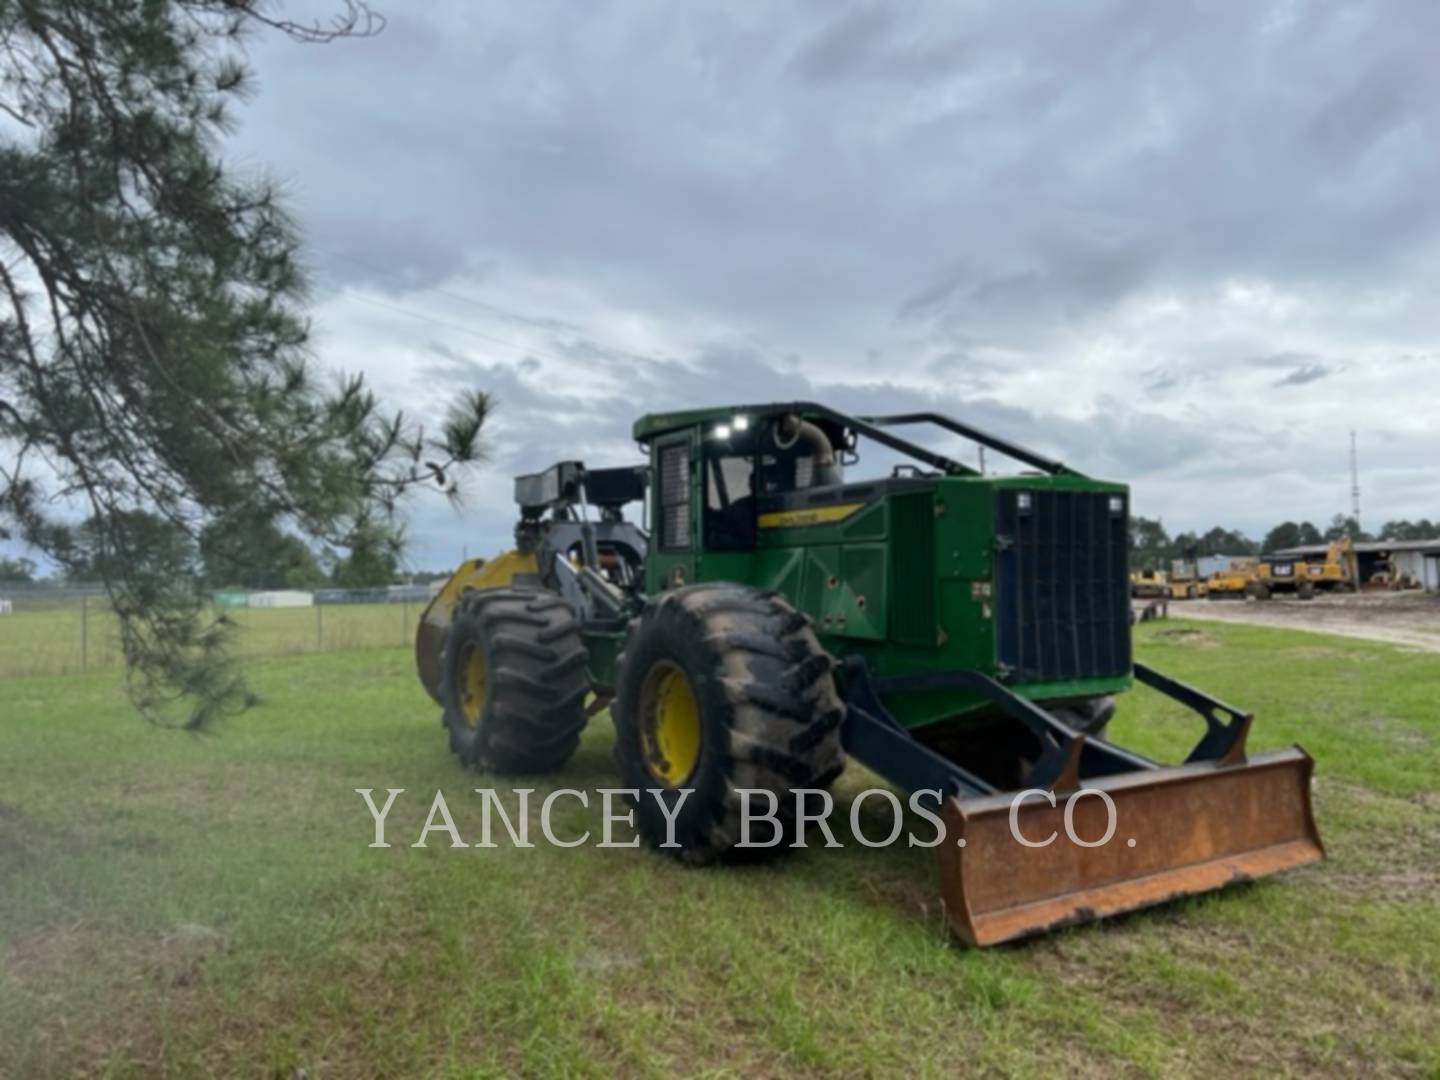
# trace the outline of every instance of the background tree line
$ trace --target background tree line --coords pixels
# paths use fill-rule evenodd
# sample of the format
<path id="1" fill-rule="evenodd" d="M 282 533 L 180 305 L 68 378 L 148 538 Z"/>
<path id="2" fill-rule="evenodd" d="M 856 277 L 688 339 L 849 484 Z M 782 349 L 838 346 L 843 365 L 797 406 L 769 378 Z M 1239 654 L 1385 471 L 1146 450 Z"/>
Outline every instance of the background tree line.
<path id="1" fill-rule="evenodd" d="M 347 551 L 316 549 L 299 537 L 262 518 L 243 522 L 215 523 L 203 530 L 198 541 L 158 516 L 141 511 L 128 526 L 146 539 L 147 549 L 161 554 L 176 583 L 191 583 L 196 593 L 227 588 L 308 590 L 325 587 L 370 588 L 447 578 L 451 571 L 409 571 L 401 568 L 398 547 L 382 539 L 358 544 Z M 92 583 L 102 581 L 114 569 L 104 564 L 103 554 L 73 561 L 56 574 L 46 575 L 34 560 L 22 557 L 0 557 L 0 585 L 46 583 L 61 587 L 67 583 Z M 79 531 L 88 532 L 97 527 L 87 522 Z"/>
<path id="2" fill-rule="evenodd" d="M 316 548 L 269 520 L 215 523 L 203 531 L 198 542 L 158 517 L 140 512 L 130 527 L 147 535 L 149 548 L 162 553 L 177 579 L 191 580 L 201 589 L 263 589 L 368 588 L 445 579 L 452 570 L 411 571 L 402 569 L 398 547 L 382 539 L 358 544 L 345 552 Z M 1390 520 L 1375 534 L 1357 528 L 1353 518 L 1337 514 L 1323 531 L 1310 522 L 1282 521 L 1257 541 L 1238 530 L 1215 526 L 1204 532 L 1187 531 L 1169 535 L 1161 520 L 1135 516 L 1130 521 L 1131 563 L 1138 568 L 1167 568 L 1173 560 L 1188 556 L 1248 556 L 1299 546 L 1326 543 L 1347 535 L 1358 541 L 1440 540 L 1440 520 Z M 0 557 L 0 584 L 36 582 L 44 578 L 35 561 L 26 558 Z M 109 569 L 92 558 L 68 567 L 55 583 L 101 581 Z"/>
<path id="3" fill-rule="evenodd" d="M 1130 521 L 1131 564 L 1146 568 L 1166 568 L 1172 560 L 1190 556 L 1251 556 L 1293 547 L 1326 543 L 1348 536 L 1355 541 L 1404 541 L 1440 539 L 1440 520 L 1421 519 L 1413 522 L 1405 519 L 1386 522 L 1377 534 L 1360 529 L 1353 517 L 1337 514 L 1323 531 L 1311 522 L 1285 521 L 1271 528 L 1259 542 L 1238 530 L 1216 526 L 1202 533 L 1187 531 L 1170 536 L 1161 520 L 1135 516 Z"/>

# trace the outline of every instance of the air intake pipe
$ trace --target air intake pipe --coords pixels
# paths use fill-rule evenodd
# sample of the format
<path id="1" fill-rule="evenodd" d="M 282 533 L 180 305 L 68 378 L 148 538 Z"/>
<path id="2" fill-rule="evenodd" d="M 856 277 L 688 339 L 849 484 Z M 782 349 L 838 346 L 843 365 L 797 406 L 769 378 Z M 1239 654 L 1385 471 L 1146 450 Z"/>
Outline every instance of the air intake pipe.
<path id="1" fill-rule="evenodd" d="M 782 450 L 791 448 L 798 442 L 802 442 L 810 449 L 813 462 L 813 473 L 812 486 L 823 486 L 842 483 L 842 478 L 833 446 L 829 438 L 819 426 L 803 419 L 796 413 L 782 415 L 775 423 L 774 438 L 776 446 Z"/>

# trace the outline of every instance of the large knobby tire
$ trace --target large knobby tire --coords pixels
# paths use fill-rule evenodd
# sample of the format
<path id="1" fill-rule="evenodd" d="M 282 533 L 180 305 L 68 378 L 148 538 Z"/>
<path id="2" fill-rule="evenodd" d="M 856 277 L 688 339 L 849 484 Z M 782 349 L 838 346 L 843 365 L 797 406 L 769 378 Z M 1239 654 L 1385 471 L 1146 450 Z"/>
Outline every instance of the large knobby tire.
<path id="1" fill-rule="evenodd" d="M 612 713 L 617 737 L 615 754 L 624 787 L 641 791 L 636 805 L 638 830 L 652 846 L 663 847 L 667 826 L 655 793 L 672 809 L 688 789 L 675 821 L 674 846 L 661 848 L 691 863 L 708 863 L 729 854 L 741 839 L 741 789 L 767 789 L 777 797 L 782 840 L 775 847 L 740 849 L 749 856 L 784 851 L 795 838 L 794 789 L 825 789 L 845 767 L 840 731 L 845 709 L 833 682 L 833 662 L 820 646 L 809 621 L 778 594 L 739 585 L 718 583 L 678 588 L 651 600 L 631 626 L 621 658 Z M 751 843 L 767 843 L 772 837 L 771 825 L 759 821 L 751 828 Z M 763 796 L 751 796 L 751 816 L 764 815 L 769 806 Z"/>
<path id="2" fill-rule="evenodd" d="M 587 718 L 584 703 L 588 692 L 587 655 L 578 622 L 569 606 L 559 595 L 540 588 L 512 585 L 469 592 L 457 604 L 441 658 L 442 699 L 451 748 L 465 764 L 501 774 L 531 775 L 560 769 L 574 753 Z"/>

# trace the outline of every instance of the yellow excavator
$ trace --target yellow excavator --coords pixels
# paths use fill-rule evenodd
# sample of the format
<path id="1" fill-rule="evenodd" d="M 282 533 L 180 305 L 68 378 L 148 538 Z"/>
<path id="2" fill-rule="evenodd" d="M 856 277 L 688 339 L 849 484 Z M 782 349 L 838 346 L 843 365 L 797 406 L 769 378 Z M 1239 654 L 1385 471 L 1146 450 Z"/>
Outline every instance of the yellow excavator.
<path id="1" fill-rule="evenodd" d="M 1330 543 L 1322 557 L 1314 561 L 1280 556 L 1262 556 L 1254 569 L 1253 578 L 1245 585 L 1245 595 L 1265 601 L 1278 593 L 1289 593 L 1302 600 L 1313 599 L 1320 591 L 1356 591 L 1359 587 L 1359 566 L 1352 540 L 1347 536 Z"/>
<path id="2" fill-rule="evenodd" d="M 1304 580 L 1316 591 L 1358 591 L 1360 584 L 1360 578 L 1358 560 L 1352 540 L 1348 536 L 1329 543 L 1322 559 L 1316 561 L 1296 562 L 1297 568 L 1303 568 Z"/>

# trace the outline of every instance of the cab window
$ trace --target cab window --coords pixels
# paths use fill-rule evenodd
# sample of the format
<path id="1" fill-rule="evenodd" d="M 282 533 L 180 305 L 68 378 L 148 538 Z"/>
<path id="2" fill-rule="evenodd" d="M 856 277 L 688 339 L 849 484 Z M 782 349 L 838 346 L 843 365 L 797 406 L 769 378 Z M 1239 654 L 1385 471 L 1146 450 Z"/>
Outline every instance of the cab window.
<path id="1" fill-rule="evenodd" d="M 773 451 L 760 454 L 759 493 L 763 495 L 778 495 L 808 489 L 818 485 L 813 456 L 804 449 L 798 447 L 788 451 Z M 835 475 L 842 475 L 838 465 L 832 468 Z"/>
<path id="2" fill-rule="evenodd" d="M 712 450 L 707 452 L 705 460 L 706 499 L 704 517 L 705 547 L 712 550 L 739 550 L 753 547 L 755 538 L 755 466 L 753 457 Z"/>

